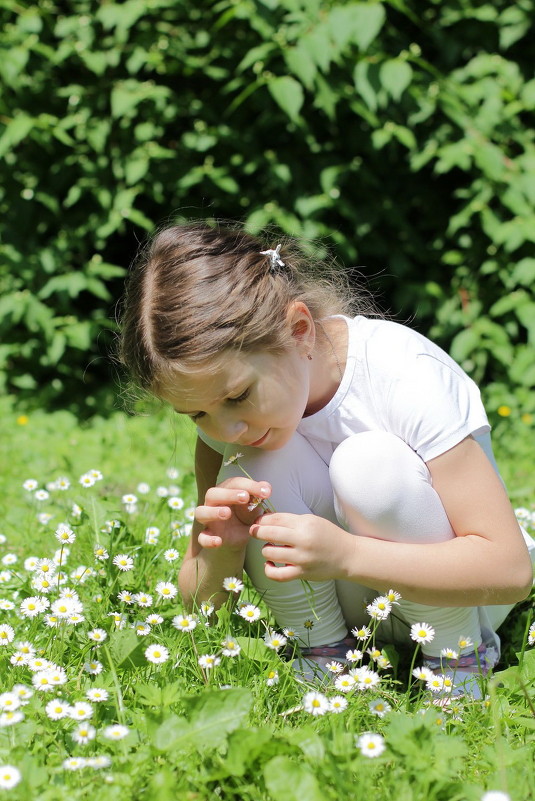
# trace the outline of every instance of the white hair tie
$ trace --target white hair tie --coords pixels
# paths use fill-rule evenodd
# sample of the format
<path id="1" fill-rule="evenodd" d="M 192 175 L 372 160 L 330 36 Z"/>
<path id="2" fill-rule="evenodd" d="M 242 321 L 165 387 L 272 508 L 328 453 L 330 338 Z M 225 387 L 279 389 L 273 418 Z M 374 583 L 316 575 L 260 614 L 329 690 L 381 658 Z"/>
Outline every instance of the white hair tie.
<path id="1" fill-rule="evenodd" d="M 281 244 L 278 244 L 276 249 L 269 249 L 265 251 L 261 251 L 259 254 L 269 256 L 271 261 L 270 268 L 272 271 L 277 267 L 284 267 L 285 265 L 280 256 Z"/>

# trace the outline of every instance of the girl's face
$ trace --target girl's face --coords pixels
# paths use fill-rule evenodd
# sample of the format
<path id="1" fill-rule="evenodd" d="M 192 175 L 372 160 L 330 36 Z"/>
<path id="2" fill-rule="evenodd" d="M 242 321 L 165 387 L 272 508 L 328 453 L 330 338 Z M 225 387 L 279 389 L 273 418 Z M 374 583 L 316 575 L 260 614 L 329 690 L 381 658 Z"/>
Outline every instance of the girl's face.
<path id="1" fill-rule="evenodd" d="M 301 343 L 295 340 L 283 354 L 275 354 L 263 351 L 248 353 L 230 351 L 223 365 L 212 371 L 208 367 L 205 372 L 182 376 L 175 387 L 171 383 L 160 388 L 159 394 L 174 407 L 178 413 L 186 414 L 209 436 L 219 441 L 269 450 L 276 450 L 287 443 L 295 431 L 305 412 L 309 398 L 311 375 L 310 362 Z"/>

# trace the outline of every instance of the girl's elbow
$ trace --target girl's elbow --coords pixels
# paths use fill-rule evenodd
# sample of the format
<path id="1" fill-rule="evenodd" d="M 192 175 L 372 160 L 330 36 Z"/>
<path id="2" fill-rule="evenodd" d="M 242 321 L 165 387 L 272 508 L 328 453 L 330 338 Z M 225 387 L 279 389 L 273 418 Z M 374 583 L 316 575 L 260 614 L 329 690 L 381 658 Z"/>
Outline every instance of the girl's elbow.
<path id="1" fill-rule="evenodd" d="M 527 552 L 525 556 L 514 569 L 511 582 L 509 586 L 511 593 L 511 603 L 517 603 L 526 599 L 530 594 L 533 588 L 534 579 L 533 566 L 529 555 Z"/>

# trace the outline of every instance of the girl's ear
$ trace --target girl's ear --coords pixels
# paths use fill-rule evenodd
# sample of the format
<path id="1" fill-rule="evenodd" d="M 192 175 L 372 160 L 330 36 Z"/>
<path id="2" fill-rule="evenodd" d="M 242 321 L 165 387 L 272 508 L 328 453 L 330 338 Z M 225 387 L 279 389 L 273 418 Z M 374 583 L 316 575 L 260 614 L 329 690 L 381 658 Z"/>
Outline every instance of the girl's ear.
<path id="1" fill-rule="evenodd" d="M 315 325 L 311 313 L 306 304 L 301 301 L 295 301 L 290 304 L 287 314 L 287 323 L 292 338 L 296 345 L 306 353 L 310 353 L 314 347 L 315 339 Z"/>

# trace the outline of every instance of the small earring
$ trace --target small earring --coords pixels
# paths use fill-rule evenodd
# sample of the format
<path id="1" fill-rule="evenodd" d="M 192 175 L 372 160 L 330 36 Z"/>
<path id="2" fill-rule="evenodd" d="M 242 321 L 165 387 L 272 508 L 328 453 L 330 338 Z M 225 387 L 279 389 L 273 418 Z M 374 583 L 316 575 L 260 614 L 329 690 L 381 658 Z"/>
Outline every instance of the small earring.
<path id="1" fill-rule="evenodd" d="M 307 353 L 307 358 L 310 362 L 312 359 L 312 355 L 309 353 Z"/>

